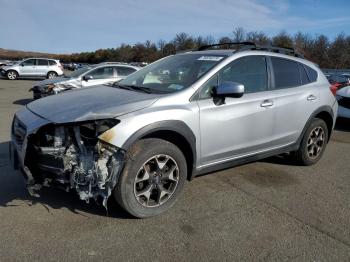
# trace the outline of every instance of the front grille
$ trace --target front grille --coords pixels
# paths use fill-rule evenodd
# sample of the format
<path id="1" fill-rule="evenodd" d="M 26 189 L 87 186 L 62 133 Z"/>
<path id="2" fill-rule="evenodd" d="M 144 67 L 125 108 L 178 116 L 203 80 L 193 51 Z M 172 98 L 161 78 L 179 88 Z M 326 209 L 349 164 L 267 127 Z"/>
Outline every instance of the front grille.
<path id="1" fill-rule="evenodd" d="M 350 98 L 346 97 L 340 97 L 339 101 L 338 99 L 338 104 L 343 107 L 350 109 Z"/>
<path id="2" fill-rule="evenodd" d="M 19 145 L 22 145 L 26 134 L 26 128 L 24 124 L 15 116 L 13 121 L 12 132 L 13 135 L 16 141 Z"/>

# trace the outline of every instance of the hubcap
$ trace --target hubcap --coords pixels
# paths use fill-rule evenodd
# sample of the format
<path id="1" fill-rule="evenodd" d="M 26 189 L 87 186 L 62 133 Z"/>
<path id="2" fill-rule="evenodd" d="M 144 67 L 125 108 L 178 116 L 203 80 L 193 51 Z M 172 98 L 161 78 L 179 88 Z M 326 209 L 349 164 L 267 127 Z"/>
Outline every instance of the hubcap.
<path id="1" fill-rule="evenodd" d="M 162 154 L 154 156 L 146 161 L 139 170 L 135 179 L 134 184 L 134 194 L 138 202 L 142 205 L 146 207 L 156 207 L 161 205 L 168 201 L 174 192 L 177 186 L 179 179 L 179 169 L 177 164 L 174 159 L 167 155 Z"/>
<path id="2" fill-rule="evenodd" d="M 55 74 L 51 73 L 50 73 L 48 77 L 50 79 L 54 78 L 55 76 Z"/>
<path id="3" fill-rule="evenodd" d="M 325 133 L 322 127 L 315 127 L 311 132 L 308 139 L 307 144 L 307 148 L 308 156 L 313 159 L 317 158 L 320 154 L 322 151 L 325 141 Z"/>

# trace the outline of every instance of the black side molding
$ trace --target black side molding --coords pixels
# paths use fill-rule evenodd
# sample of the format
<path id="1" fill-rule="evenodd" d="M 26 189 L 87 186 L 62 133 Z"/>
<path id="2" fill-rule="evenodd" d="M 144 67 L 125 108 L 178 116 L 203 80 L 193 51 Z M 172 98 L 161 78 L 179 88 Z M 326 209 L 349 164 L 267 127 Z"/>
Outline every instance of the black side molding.
<path id="1" fill-rule="evenodd" d="M 123 150 L 128 150 L 131 145 L 138 140 L 151 134 L 162 131 L 168 131 L 177 133 L 185 139 L 189 145 L 191 149 L 192 159 L 193 163 L 191 168 L 192 172 L 188 175 L 190 180 L 192 178 L 196 167 L 197 156 L 196 147 L 196 138 L 194 134 L 187 124 L 181 121 L 177 120 L 164 120 L 166 121 L 161 121 L 150 124 L 140 129 L 131 136 L 122 146 Z"/>

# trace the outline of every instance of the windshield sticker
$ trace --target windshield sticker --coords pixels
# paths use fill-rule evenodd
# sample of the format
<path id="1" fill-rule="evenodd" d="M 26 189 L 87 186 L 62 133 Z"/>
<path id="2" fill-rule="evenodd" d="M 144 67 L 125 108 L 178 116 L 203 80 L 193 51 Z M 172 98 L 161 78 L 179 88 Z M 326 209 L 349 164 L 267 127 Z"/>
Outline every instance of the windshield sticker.
<path id="1" fill-rule="evenodd" d="M 219 60 L 223 59 L 223 57 L 217 56 L 202 56 L 196 60 L 209 61 L 221 61 Z"/>
<path id="2" fill-rule="evenodd" d="M 169 89 L 180 90 L 182 90 L 184 87 L 182 85 L 174 84 L 170 84 L 172 85 L 168 86 Z"/>

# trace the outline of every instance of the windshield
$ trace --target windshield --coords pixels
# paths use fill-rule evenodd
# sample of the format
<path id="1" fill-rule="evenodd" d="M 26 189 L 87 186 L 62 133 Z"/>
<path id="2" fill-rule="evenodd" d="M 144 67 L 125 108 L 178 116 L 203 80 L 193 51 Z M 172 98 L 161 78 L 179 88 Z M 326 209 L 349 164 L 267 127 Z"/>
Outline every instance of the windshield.
<path id="1" fill-rule="evenodd" d="M 183 54 L 166 57 L 134 73 L 125 79 L 115 84 L 132 87 L 135 86 L 148 89 L 152 93 L 171 93 L 185 89 L 194 83 L 198 79 L 227 56 L 221 55 L 220 56 L 214 55 L 192 54 Z"/>
<path id="2" fill-rule="evenodd" d="M 88 71 L 93 68 L 89 66 L 86 67 L 84 67 L 72 72 L 73 73 L 70 73 L 66 75 L 65 76 L 69 78 L 79 77 L 79 76 Z"/>

